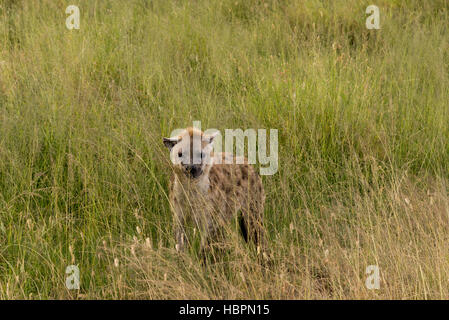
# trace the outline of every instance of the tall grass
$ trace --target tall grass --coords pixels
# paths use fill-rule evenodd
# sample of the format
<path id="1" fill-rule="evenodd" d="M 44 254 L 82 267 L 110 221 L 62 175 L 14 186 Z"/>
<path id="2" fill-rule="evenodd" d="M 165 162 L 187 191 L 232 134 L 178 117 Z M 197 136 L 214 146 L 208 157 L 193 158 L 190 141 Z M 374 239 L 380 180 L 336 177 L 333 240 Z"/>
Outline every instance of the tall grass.
<path id="1" fill-rule="evenodd" d="M 376 0 L 380 10 L 381 30 L 365 29 L 365 9 L 373 1 L 271 0 L 177 1 L 151 0 L 16 1 L 0 0 L 0 299 L 57 298 L 227 298 L 344 299 L 355 298 L 449 298 L 449 1 Z M 171 130 L 192 125 L 193 120 L 201 120 L 203 128 L 275 128 L 279 130 L 279 173 L 263 178 L 267 195 L 265 217 L 273 259 L 268 266 L 261 265 L 236 232 L 226 243 L 228 249 L 220 262 L 203 266 L 194 249 L 181 256 L 175 252 L 171 217 L 167 197 L 170 169 L 168 155 L 161 142 Z M 80 291 L 65 288 L 66 265 L 78 264 L 81 274 Z M 65 8 L 72 3 L 80 6 L 81 30 L 67 30 Z M 379 291 L 365 288 L 367 265 L 379 265 L 381 278 Z"/>

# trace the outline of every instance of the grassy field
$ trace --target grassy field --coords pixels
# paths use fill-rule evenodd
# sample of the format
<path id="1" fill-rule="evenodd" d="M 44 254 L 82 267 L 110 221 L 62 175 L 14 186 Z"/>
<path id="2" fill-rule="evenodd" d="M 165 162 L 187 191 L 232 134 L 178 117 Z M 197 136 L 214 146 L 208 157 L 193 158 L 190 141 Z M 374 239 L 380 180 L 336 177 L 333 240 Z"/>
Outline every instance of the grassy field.
<path id="1" fill-rule="evenodd" d="M 0 0 L 0 299 L 168 299 L 185 298 L 358 299 L 449 298 L 449 2 L 445 0 L 307 1 L 277 0 L 171 1 L 160 0 L 18 1 Z M 202 265 L 195 248 L 180 256 L 176 253 L 167 194 L 170 170 L 168 153 L 161 142 L 173 129 L 191 126 L 194 120 L 201 120 L 203 128 L 271 128 L 279 130 L 279 170 L 275 175 L 262 177 L 267 195 L 265 215 L 273 261 L 267 267 L 260 264 L 236 232 L 229 238 L 221 263 Z M 80 30 L 67 30 L 65 8 L 72 3 L 79 6 L 81 14 Z M 67 290 L 65 268 L 72 264 L 80 266 L 81 290 Z M 366 7 L 373 3 L 380 8 L 381 30 L 366 30 Z M 380 290 L 367 290 L 365 269 L 371 264 L 380 267 Z"/>

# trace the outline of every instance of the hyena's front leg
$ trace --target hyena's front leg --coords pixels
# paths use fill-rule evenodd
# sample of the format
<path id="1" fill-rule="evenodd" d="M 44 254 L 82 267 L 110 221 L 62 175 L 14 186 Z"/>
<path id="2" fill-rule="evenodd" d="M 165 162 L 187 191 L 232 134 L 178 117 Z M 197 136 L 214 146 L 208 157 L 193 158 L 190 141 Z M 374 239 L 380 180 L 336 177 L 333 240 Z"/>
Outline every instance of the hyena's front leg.
<path id="1" fill-rule="evenodd" d="M 206 250 L 213 241 L 216 240 L 217 236 L 217 227 L 215 222 L 211 219 L 209 220 L 204 222 L 201 232 L 201 247 L 202 251 Z"/>
<path id="2" fill-rule="evenodd" d="M 223 254 L 223 246 L 218 244 L 223 244 L 224 237 L 227 219 L 224 217 L 222 212 L 211 209 L 205 217 L 203 221 L 201 237 L 201 251 L 205 256 L 208 255 L 208 256 L 212 255 L 213 260 L 215 260 L 215 256 Z"/>
<path id="3" fill-rule="evenodd" d="M 184 215 L 182 211 L 179 207 L 175 206 L 174 215 L 174 229 L 176 245 L 175 247 L 178 252 L 182 252 L 185 250 L 185 246 L 187 241 L 187 237 L 185 228 L 185 224 L 186 220 Z"/>
<path id="4" fill-rule="evenodd" d="M 201 230 L 201 240 L 200 255 L 202 258 L 204 264 L 207 264 L 209 260 L 213 263 L 217 262 L 216 252 L 216 248 L 214 248 L 213 243 L 217 241 L 219 231 L 215 222 L 211 219 L 203 223 Z"/>

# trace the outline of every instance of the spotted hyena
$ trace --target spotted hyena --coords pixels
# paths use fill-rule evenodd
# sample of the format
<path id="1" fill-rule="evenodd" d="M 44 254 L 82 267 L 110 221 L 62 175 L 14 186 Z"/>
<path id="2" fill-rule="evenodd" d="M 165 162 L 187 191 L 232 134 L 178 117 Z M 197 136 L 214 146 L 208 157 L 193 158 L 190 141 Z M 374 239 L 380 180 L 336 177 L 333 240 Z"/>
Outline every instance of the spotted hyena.
<path id="1" fill-rule="evenodd" d="M 170 202 L 174 215 L 176 245 L 177 251 L 182 251 L 187 241 L 186 234 L 186 222 L 191 219 L 201 233 L 201 245 L 204 250 L 213 241 L 217 240 L 225 225 L 238 216 L 242 233 L 246 241 L 252 241 L 259 249 L 264 246 L 263 212 L 265 196 L 261 178 L 252 166 L 244 158 L 238 163 L 236 157 L 229 153 L 213 153 L 212 148 L 214 139 L 217 134 L 207 135 L 195 128 L 186 128 L 180 135 L 169 138 L 164 138 L 164 143 L 170 150 L 170 156 L 174 166 L 170 189 Z M 220 157 L 222 161 L 217 161 Z"/>

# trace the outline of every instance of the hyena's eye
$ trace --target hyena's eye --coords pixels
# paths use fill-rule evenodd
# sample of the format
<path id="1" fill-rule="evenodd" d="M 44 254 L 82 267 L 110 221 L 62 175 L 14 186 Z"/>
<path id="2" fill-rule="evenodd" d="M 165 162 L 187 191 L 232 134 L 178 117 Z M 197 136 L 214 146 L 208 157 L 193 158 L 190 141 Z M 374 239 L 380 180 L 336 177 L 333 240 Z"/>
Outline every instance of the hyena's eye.
<path id="1" fill-rule="evenodd" d="M 182 158 L 183 154 L 182 155 L 182 151 L 179 151 L 178 153 L 178 157 L 181 158 Z"/>

